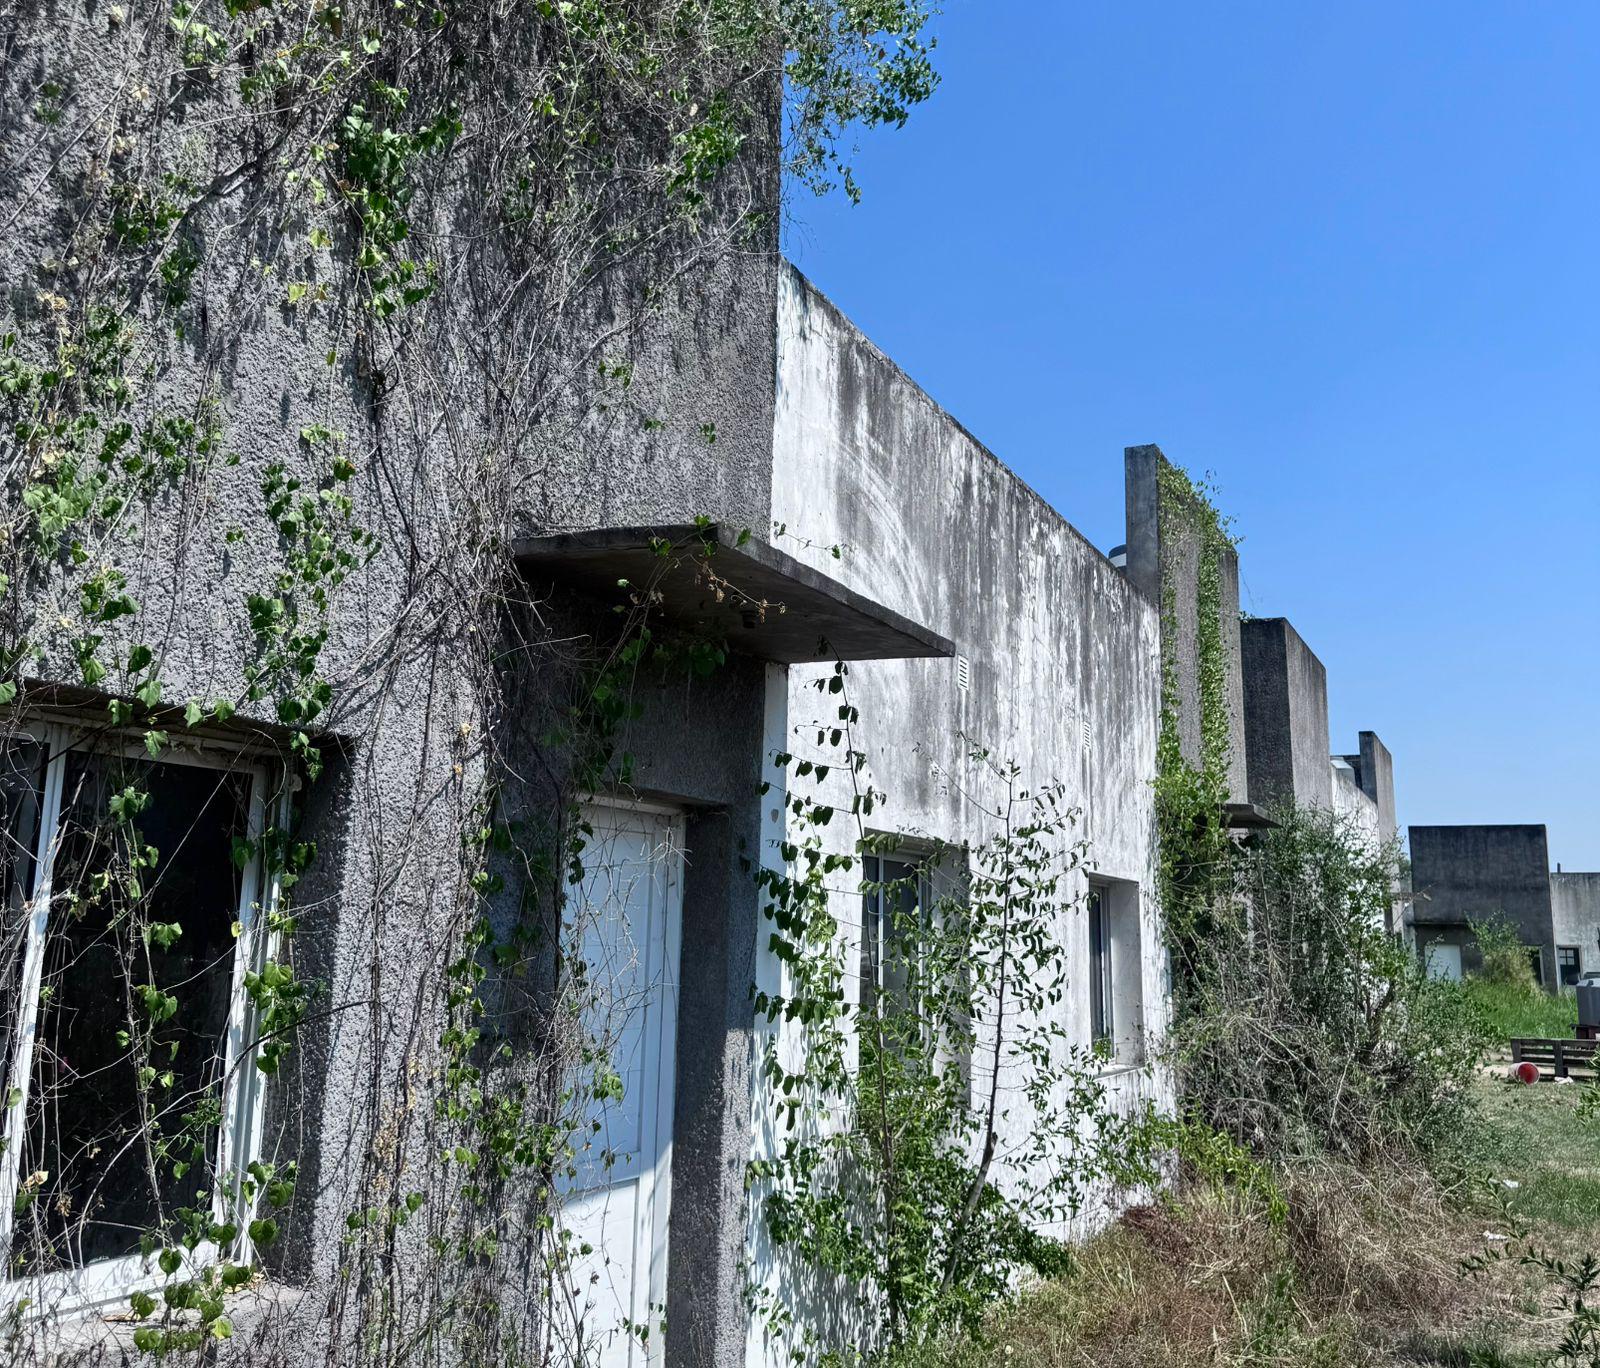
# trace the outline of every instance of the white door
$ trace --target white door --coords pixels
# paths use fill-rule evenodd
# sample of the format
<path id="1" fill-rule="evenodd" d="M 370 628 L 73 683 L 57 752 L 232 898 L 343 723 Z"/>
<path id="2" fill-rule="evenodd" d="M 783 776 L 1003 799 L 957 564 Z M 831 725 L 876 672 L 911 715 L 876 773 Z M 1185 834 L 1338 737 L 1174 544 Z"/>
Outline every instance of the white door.
<path id="1" fill-rule="evenodd" d="M 1458 982 L 1462 977 L 1462 962 L 1460 946 L 1436 941 L 1428 944 L 1425 953 L 1425 962 L 1428 975 L 1432 978 Z"/>
<path id="2" fill-rule="evenodd" d="M 574 1137 L 578 1174 L 563 1203 L 562 1222 L 575 1254 L 567 1278 L 575 1361 L 601 1368 L 636 1368 L 661 1361 L 665 1304 L 683 852 L 681 817 L 661 810 L 593 803 L 584 810 L 593 832 L 583 853 L 584 876 L 571 906 L 587 974 L 581 1012 L 592 1057 L 577 1065 L 586 1123 Z"/>

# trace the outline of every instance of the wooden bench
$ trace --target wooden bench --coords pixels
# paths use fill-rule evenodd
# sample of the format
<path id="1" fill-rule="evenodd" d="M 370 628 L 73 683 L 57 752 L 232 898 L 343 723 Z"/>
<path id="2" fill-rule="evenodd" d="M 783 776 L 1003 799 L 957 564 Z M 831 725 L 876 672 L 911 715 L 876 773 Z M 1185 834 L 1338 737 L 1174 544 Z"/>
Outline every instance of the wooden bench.
<path id="1" fill-rule="evenodd" d="M 1553 1077 L 1570 1077 L 1574 1068 L 1592 1074 L 1597 1073 L 1596 1054 L 1600 1049 L 1600 1042 L 1589 1040 L 1532 1038 L 1513 1038 L 1510 1043 L 1513 1063 L 1532 1062 L 1540 1068 L 1542 1075 L 1546 1073 Z"/>

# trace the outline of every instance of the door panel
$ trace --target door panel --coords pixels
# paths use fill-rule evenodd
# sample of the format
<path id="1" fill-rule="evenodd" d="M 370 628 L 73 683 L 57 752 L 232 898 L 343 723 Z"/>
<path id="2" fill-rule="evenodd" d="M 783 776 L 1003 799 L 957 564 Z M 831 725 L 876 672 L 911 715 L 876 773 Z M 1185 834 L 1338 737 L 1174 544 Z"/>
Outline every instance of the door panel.
<path id="1" fill-rule="evenodd" d="M 1427 972 L 1431 978 L 1458 982 L 1462 977 L 1462 963 L 1461 948 L 1457 945 L 1440 942 L 1433 942 L 1427 945 L 1425 952 L 1425 961 Z"/>
<path id="2" fill-rule="evenodd" d="M 580 1064 L 579 1086 L 587 1092 L 586 1123 L 579 1132 L 578 1175 L 565 1200 L 562 1221 L 579 1252 L 568 1274 L 573 1308 L 580 1320 L 584 1362 L 604 1368 L 635 1368 L 660 1361 L 665 1296 L 682 877 L 681 818 L 663 813 L 594 804 L 584 814 L 595 830 L 584 853 L 585 874 L 572 907 L 580 925 L 587 976 L 582 1016 L 594 1057 Z"/>

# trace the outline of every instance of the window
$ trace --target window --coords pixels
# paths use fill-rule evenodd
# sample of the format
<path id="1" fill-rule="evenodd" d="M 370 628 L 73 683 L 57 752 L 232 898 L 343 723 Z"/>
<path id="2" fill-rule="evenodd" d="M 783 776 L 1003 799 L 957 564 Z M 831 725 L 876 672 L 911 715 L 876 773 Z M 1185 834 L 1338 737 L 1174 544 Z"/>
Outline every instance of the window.
<path id="1" fill-rule="evenodd" d="M 886 994 L 890 1002 L 905 1001 L 912 990 L 910 961 L 915 952 L 907 953 L 906 941 L 932 912 L 935 898 L 926 872 L 910 860 L 870 856 L 863 857 L 863 878 L 867 886 L 863 894 L 863 913 L 859 968 L 862 1012 L 872 1012 L 879 992 Z"/>
<path id="2" fill-rule="evenodd" d="M 1557 946 L 1557 957 L 1559 982 L 1562 987 L 1574 987 L 1578 983 L 1582 970 L 1580 949 L 1574 946 Z"/>
<path id="3" fill-rule="evenodd" d="M 1545 976 L 1543 972 L 1542 951 L 1540 947 L 1531 947 L 1524 947 L 1529 960 L 1531 971 L 1535 982 L 1542 985 L 1545 981 Z"/>
<path id="4" fill-rule="evenodd" d="M 928 859 L 863 856 L 862 931 L 858 971 L 862 1018 L 870 1016 L 882 1006 L 883 1020 L 900 1013 L 915 1013 L 914 1022 L 900 1015 L 887 1034 L 896 1049 L 913 1046 L 940 1065 L 955 1064 L 970 1088 L 971 1078 L 971 1023 L 965 1004 L 967 966 L 963 960 L 958 924 L 946 921 L 947 911 L 961 901 L 962 874 Z M 935 972 L 945 976 L 940 984 L 930 981 Z"/>
<path id="5" fill-rule="evenodd" d="M 1139 886 L 1132 882 L 1096 879 L 1089 884 L 1085 906 L 1088 944 L 1087 970 L 1090 1041 L 1097 1052 L 1120 1066 L 1139 1063 L 1143 1046 L 1143 998 Z"/>
<path id="6" fill-rule="evenodd" d="M 1114 954 L 1109 891 L 1092 885 L 1088 895 L 1088 909 L 1090 957 L 1089 968 L 1091 1039 L 1094 1045 L 1109 1052 L 1115 1049 L 1115 999 Z"/>
<path id="7" fill-rule="evenodd" d="M 222 1191 L 255 1155 L 261 1099 L 260 1072 L 249 1065 L 250 1020 L 242 974 L 266 954 L 258 841 L 265 827 L 267 773 L 233 752 L 169 752 L 153 761 L 139 742 L 89 741 L 52 725 L 0 737 L 0 888 L 5 916 L 0 957 L 0 1061 L 5 1077 L 0 1185 L 0 1240 L 9 1279 L 45 1280 L 44 1296 L 90 1302 L 118 1297 L 151 1275 L 140 1237 L 175 1225 L 185 1208 L 218 1223 L 247 1224 Z M 198 1260 L 220 1252 L 202 1242 Z"/>

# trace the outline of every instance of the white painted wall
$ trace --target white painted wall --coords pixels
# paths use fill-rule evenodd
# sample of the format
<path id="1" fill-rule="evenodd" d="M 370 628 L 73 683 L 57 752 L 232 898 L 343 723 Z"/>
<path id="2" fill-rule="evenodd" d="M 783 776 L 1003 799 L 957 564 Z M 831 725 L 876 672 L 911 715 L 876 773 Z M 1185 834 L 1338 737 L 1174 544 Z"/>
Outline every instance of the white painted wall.
<path id="1" fill-rule="evenodd" d="M 969 664 L 969 688 L 961 689 L 955 660 L 871 661 L 851 667 L 850 696 L 861 717 L 857 742 L 871 759 L 861 779 L 890 794 L 872 827 L 954 844 L 982 842 L 995 827 L 984 807 L 999 794 L 969 755 L 968 738 L 1019 764 L 1026 784 L 1064 783 L 1097 874 L 1136 887 L 1137 958 L 1119 996 L 1124 1009 L 1141 999 L 1146 1032 L 1159 1039 L 1167 1025 L 1167 963 L 1155 907 L 1154 779 L 1159 718 L 1159 612 L 1094 547 L 907 379 L 796 273 L 789 271 L 780 288 L 778 398 L 772 498 L 776 546 L 955 641 Z M 783 709 L 772 708 L 773 744 L 803 753 L 839 701 L 811 686 L 829 667 L 791 669 Z M 1071 949 L 1073 987 L 1064 1022 L 1081 1044 L 1089 1041 L 1087 921 L 1080 910 L 1065 917 L 1059 931 Z M 1112 1085 L 1124 1103 L 1170 1103 L 1170 1082 L 1159 1069 L 1118 1069 Z M 842 876 L 834 895 L 846 936 L 857 935 L 860 899 L 854 880 Z M 1099 1201 L 1068 1233 L 1083 1234 L 1108 1219 L 1111 1206 Z M 838 820 L 827 832 L 840 850 L 850 850 L 857 830 Z M 829 780 L 848 812 L 848 777 L 837 771 Z M 763 931 L 758 951 L 770 982 L 777 979 Z M 1031 1119 L 1015 1110 L 1008 1125 L 1020 1136 Z M 753 1328 L 751 1363 L 768 1354 Z M 771 1132 L 757 1117 L 758 1148 Z M 776 741 L 780 711 L 787 740 Z M 765 1259 L 756 1240 L 757 1275 Z"/>

